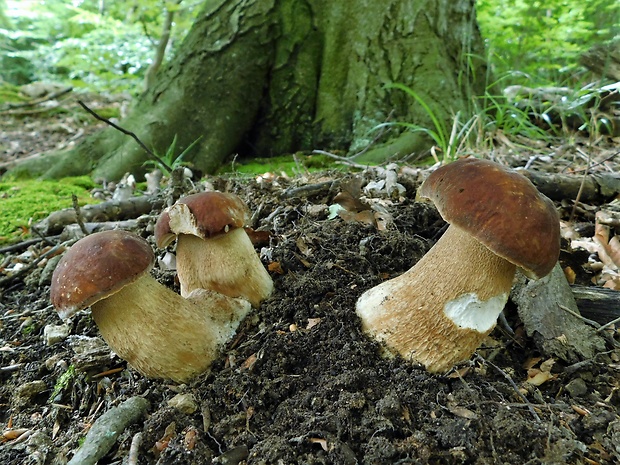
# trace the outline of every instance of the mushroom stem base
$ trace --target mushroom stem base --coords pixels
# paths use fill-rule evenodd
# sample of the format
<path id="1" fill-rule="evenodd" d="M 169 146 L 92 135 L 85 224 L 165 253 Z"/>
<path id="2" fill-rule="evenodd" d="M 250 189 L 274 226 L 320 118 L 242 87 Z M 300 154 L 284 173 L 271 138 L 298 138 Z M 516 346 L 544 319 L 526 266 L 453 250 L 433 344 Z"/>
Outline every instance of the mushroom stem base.
<path id="1" fill-rule="evenodd" d="M 103 338 L 118 355 L 145 376 L 156 378 L 167 378 L 179 382 L 183 382 L 207 369 L 218 355 L 221 348 L 234 334 L 240 322 L 251 309 L 249 303 L 240 299 L 234 299 L 208 291 L 192 295 L 192 301 L 185 299 L 146 274 L 133 283 L 114 294 L 92 305 L 92 314 Z M 210 316 L 211 312 L 216 314 L 215 319 Z"/>
<path id="2" fill-rule="evenodd" d="M 469 358 L 492 329 L 508 298 L 516 269 L 515 265 L 496 255 L 465 232 L 451 225 L 431 250 L 410 270 L 398 277 L 385 282 L 367 291 L 358 299 L 356 310 L 362 321 L 363 330 L 376 339 L 384 343 L 390 351 L 401 355 L 405 358 L 422 364 L 430 372 L 445 372 L 456 364 Z"/>

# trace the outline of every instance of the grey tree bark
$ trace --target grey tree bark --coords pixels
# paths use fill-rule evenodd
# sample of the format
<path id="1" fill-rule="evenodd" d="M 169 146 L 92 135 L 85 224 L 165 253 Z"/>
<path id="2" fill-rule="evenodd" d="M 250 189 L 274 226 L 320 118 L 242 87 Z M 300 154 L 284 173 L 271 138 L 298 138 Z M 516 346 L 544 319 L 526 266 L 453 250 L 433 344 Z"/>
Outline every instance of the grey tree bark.
<path id="1" fill-rule="evenodd" d="M 210 0 L 205 6 L 176 55 L 156 76 L 155 82 L 135 103 L 129 115 L 119 124 L 135 133 L 150 147 L 163 154 L 176 135 L 179 152 L 199 138 L 197 145 L 185 159 L 202 173 L 212 172 L 234 153 L 265 156 L 316 149 L 336 150 L 355 153 L 365 148 L 378 133 L 372 129 L 388 120 L 409 122 L 432 127 L 430 117 L 402 91 L 385 87 L 391 83 L 405 84 L 422 97 L 440 119 L 449 123 L 456 112 L 467 115 L 473 96 L 483 93 L 486 74 L 482 41 L 475 18 L 474 0 L 338 0 Z M 109 179 L 119 179 L 125 172 L 142 173 L 147 154 L 131 139 L 113 129 L 106 129 L 88 139 L 70 152 L 46 154 L 42 159 L 13 168 L 12 172 L 55 177 L 89 173 Z M 376 161 L 403 156 L 429 148 L 428 141 L 419 133 L 389 131 L 366 151 L 361 161 Z"/>

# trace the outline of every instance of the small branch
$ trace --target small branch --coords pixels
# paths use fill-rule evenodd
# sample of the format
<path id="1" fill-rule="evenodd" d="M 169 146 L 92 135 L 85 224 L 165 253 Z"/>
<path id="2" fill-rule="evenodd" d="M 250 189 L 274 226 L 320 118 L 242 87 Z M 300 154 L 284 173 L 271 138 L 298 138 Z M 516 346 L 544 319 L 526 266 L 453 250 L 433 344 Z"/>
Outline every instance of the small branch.
<path id="1" fill-rule="evenodd" d="M 24 241 L 7 246 L 0 248 L 0 254 L 11 252 L 17 252 L 27 248 L 31 246 L 44 240 L 41 238 L 35 238 L 28 240 Z"/>
<path id="2" fill-rule="evenodd" d="M 475 357 L 483 363 L 490 365 L 508 381 L 523 403 L 527 405 L 528 409 L 536 421 L 541 422 L 540 418 L 534 409 L 532 405 L 528 400 L 521 392 L 516 384 L 509 375 L 500 368 L 491 362 L 486 360 L 479 355 Z"/>
<path id="3" fill-rule="evenodd" d="M 370 168 L 368 165 L 364 165 L 351 161 L 349 158 L 340 156 L 326 151 L 320 150 L 313 150 L 312 153 L 317 154 L 324 155 L 334 159 L 345 165 L 355 168 L 362 169 Z"/>
<path id="4" fill-rule="evenodd" d="M 68 463 L 68 465 L 95 465 L 101 458 L 107 454 L 114 444 L 119 436 L 126 428 L 135 423 L 146 414 L 150 404 L 147 400 L 139 396 L 135 396 L 127 400 L 118 406 L 112 408 L 99 417 L 92 425 L 82 445 L 76 452 L 72 459 Z"/>
<path id="5" fill-rule="evenodd" d="M 86 111 L 98 120 L 104 122 L 122 133 L 131 137 L 136 141 L 141 148 L 147 152 L 147 154 L 153 158 L 159 163 L 167 170 L 170 172 L 173 170 L 166 162 L 153 152 L 138 138 L 136 134 L 130 131 L 119 126 L 107 119 L 99 115 L 91 109 L 83 102 L 80 100 L 78 100 L 78 104 L 83 107 Z"/>
<path id="6" fill-rule="evenodd" d="M 619 317 L 597 328 L 597 331 L 601 332 L 620 322 L 620 317 Z"/>
<path id="7" fill-rule="evenodd" d="M 600 328 L 600 324 L 595 321 L 588 319 L 577 313 L 573 311 L 567 307 L 561 304 L 557 303 L 558 307 L 575 317 L 583 321 L 583 322 L 588 324 L 598 330 Z"/>
<path id="8" fill-rule="evenodd" d="M 76 215 L 76 221 L 81 231 L 84 235 L 84 236 L 88 236 L 89 234 L 84 224 L 79 205 L 77 196 L 74 194 L 72 194 L 72 202 Z"/>
<path id="9" fill-rule="evenodd" d="M 133 437 L 131 443 L 127 460 L 127 465 L 138 465 L 139 452 L 139 448 L 142 442 L 142 433 L 138 431 Z"/>
<path id="10" fill-rule="evenodd" d="M 0 279 L 0 287 L 4 286 L 8 283 L 25 274 L 35 267 L 36 267 L 39 262 L 48 257 L 56 253 L 61 247 L 66 246 L 76 241 L 72 240 L 58 244 L 50 249 L 49 250 L 32 261 L 29 265 L 25 266 L 14 273 L 4 277 Z"/>
<path id="11" fill-rule="evenodd" d="M 29 107 L 30 106 L 34 106 L 47 101 L 53 100 L 59 97 L 72 91 L 73 89 L 72 87 L 68 87 L 58 91 L 45 96 L 45 97 L 40 98 L 17 104 L 8 103 L 7 108 L 1 111 L 7 111 L 19 108 Z"/>

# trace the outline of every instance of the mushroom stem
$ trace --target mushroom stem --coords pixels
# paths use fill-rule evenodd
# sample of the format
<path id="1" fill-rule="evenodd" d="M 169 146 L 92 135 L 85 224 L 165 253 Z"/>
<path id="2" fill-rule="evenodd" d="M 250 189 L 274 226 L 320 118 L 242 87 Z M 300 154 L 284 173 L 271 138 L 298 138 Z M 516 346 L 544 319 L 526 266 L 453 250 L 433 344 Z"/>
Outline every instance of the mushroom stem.
<path id="1" fill-rule="evenodd" d="M 429 252 L 410 270 L 365 292 L 358 300 L 356 310 L 362 321 L 363 330 L 385 343 L 389 350 L 422 364 L 430 372 L 445 372 L 455 364 L 468 359 L 493 328 L 507 300 L 515 274 L 516 266 L 495 254 L 473 237 L 452 224 Z"/>
<path id="2" fill-rule="evenodd" d="M 180 383 L 206 370 L 218 355 L 220 349 L 234 334 L 240 322 L 250 310 L 249 304 L 241 299 L 233 299 L 207 291 L 198 295 L 194 294 L 192 300 L 187 300 L 161 284 L 147 273 L 134 282 L 104 299 L 92 304 L 92 314 L 102 336 L 115 352 L 146 377 L 170 378 Z M 208 315 L 213 306 L 218 315 L 225 314 L 229 317 L 213 319 Z"/>
<path id="3" fill-rule="evenodd" d="M 262 264 L 249 237 L 243 228 L 234 228 L 228 232 L 207 239 L 203 239 L 191 234 L 180 234 L 177 246 L 177 271 L 181 289 L 181 295 L 186 298 L 194 289 L 211 289 L 230 297 L 240 297 L 249 301 L 253 307 L 258 307 L 261 301 L 268 297 L 273 289 L 273 283 L 268 273 Z M 206 267 L 210 270 L 209 274 L 202 272 Z"/>

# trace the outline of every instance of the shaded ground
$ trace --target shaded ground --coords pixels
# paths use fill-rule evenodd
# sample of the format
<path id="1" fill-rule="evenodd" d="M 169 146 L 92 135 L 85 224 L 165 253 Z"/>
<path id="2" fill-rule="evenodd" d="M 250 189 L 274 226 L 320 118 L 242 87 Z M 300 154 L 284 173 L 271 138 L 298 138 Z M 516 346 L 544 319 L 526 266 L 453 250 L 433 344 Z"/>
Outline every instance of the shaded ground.
<path id="1" fill-rule="evenodd" d="M 0 289 L 0 418 L 5 434 L 0 450 L 1 464 L 60 464 L 72 456 L 93 423 L 102 414 L 132 396 L 142 396 L 150 402 L 146 418 L 126 428 L 100 464 L 125 464 L 135 434 L 142 433 L 137 463 L 144 464 L 592 464 L 620 464 L 620 353 L 610 350 L 575 368 L 554 363 L 548 380 L 538 385 L 528 383 L 528 369 L 547 359 L 524 334 L 513 304 L 507 305 L 507 319 L 515 334 L 496 329 L 473 361 L 447 376 L 432 375 L 398 358 L 382 358 L 378 345 L 363 336 L 353 307 L 361 292 L 406 270 L 432 246 L 444 225 L 434 208 L 414 201 L 417 180 L 413 174 L 398 179 L 408 189 L 400 200 L 382 203 L 394 220 L 386 227 L 329 217 L 328 207 L 341 189 L 328 183 L 310 195 L 288 196 L 291 187 L 318 185 L 326 181 L 347 181 L 340 172 L 259 183 L 255 179 L 211 178 L 214 188 L 238 193 L 257 214 L 255 225 L 272 233 L 269 242 L 258 248 L 275 281 L 276 293 L 244 322 L 237 338 L 230 344 L 210 372 L 184 386 L 143 378 L 107 349 L 87 311 L 67 322 L 71 335 L 47 346 L 44 328 L 62 323 L 49 304 L 49 280 L 42 265 Z M 138 232 L 152 243 L 152 226 L 159 212 L 143 218 Z M 176 288 L 172 271 L 155 271 L 161 281 Z M 3 267 L 17 259 L 17 251 L 5 255 Z M 36 256 L 49 245 L 39 244 L 29 247 Z M 578 278 L 586 284 L 592 276 L 578 269 Z M 571 212 L 570 205 L 560 208 L 565 221 Z M 592 223 L 592 218 L 584 215 L 577 219 Z"/>

